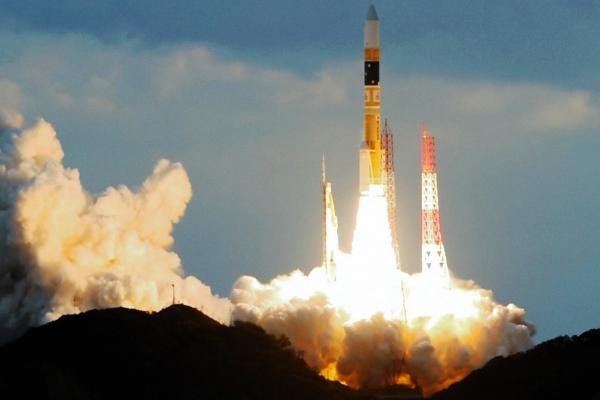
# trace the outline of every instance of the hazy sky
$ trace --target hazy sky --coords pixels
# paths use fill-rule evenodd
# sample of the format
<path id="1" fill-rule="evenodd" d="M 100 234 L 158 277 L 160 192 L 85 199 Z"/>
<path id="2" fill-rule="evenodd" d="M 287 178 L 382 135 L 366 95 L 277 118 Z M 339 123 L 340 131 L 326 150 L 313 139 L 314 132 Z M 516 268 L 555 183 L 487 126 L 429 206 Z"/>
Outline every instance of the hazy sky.
<path id="1" fill-rule="evenodd" d="M 186 272 L 197 276 L 225 296 L 236 278 L 246 273 L 264 280 L 297 267 L 307 271 L 320 262 L 320 156 L 326 151 L 341 228 L 342 246 L 349 247 L 357 198 L 357 163 L 362 121 L 362 27 L 368 1 L 168 1 L 0 0 L 0 107 L 20 110 L 29 121 L 41 116 L 55 125 L 66 152 L 66 164 L 79 169 L 84 183 L 93 193 L 115 184 L 139 185 L 162 156 L 184 164 L 192 180 L 195 195 L 182 222 L 175 228 L 176 245 Z M 460 277 L 472 279 L 495 292 L 498 301 L 523 306 L 539 328 L 538 341 L 564 333 L 574 334 L 599 325 L 600 239 L 600 156 L 600 3 L 577 1 L 375 1 L 382 25 L 382 108 L 395 133 L 399 229 L 403 265 L 408 272 L 419 269 L 420 180 L 418 120 L 425 119 L 437 139 L 442 226 L 450 268 Z"/>

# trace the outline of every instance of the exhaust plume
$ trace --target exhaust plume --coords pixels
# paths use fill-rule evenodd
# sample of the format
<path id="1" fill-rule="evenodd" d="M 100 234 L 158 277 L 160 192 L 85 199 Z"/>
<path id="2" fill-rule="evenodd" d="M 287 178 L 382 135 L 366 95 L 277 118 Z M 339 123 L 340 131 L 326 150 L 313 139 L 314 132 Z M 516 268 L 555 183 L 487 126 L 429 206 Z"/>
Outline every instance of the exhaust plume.
<path id="1" fill-rule="evenodd" d="M 491 291 L 480 288 L 472 281 L 465 281 L 449 275 L 448 281 L 433 279 L 429 273 L 406 274 L 396 267 L 387 215 L 387 204 L 379 193 L 363 193 L 360 200 L 351 254 L 336 251 L 336 281 L 329 279 L 325 267 L 317 267 L 306 275 L 299 271 L 279 276 L 267 283 L 262 283 L 252 277 L 242 276 L 234 285 L 231 296 L 234 307 L 232 318 L 257 323 L 273 334 L 287 336 L 309 365 L 329 379 L 335 379 L 354 387 L 380 387 L 393 384 L 419 385 L 429 395 L 459 380 L 494 357 L 523 351 L 533 346 L 534 325 L 525 320 L 525 311 L 512 304 L 506 306 L 495 303 Z"/>
<path id="2" fill-rule="evenodd" d="M 180 258 L 171 250 L 173 225 L 180 220 L 192 195 L 191 185 L 183 165 L 162 159 L 157 163 L 152 173 L 136 192 L 124 186 L 110 187 L 97 197 L 87 192 L 82 187 L 78 170 L 65 167 L 62 162 L 64 154 L 54 128 L 43 119 L 23 129 L 23 119 L 19 113 L 3 113 L 0 122 L 0 339 L 29 326 L 55 319 L 62 315 L 97 308 L 122 306 L 146 310 L 157 310 L 171 303 L 174 284 L 177 301 L 199 308 L 220 321 L 229 321 L 230 302 L 212 294 L 211 289 L 196 278 L 183 276 Z"/>
<path id="3" fill-rule="evenodd" d="M 526 350 L 533 346 L 531 338 L 536 328 L 525 319 L 524 310 L 512 304 L 506 306 L 495 303 L 492 292 L 480 288 L 473 282 L 451 278 L 451 288 L 429 289 L 422 274 L 408 275 L 398 271 L 390 286 L 400 287 L 399 281 L 404 280 L 407 322 L 400 313 L 388 313 L 385 307 L 365 318 L 353 319 L 352 305 L 343 305 L 336 301 L 334 291 L 323 289 L 329 284 L 324 267 L 317 267 L 306 276 L 299 271 L 278 277 L 264 284 L 249 276 L 242 277 L 235 283 L 231 297 L 234 306 L 233 319 L 255 322 L 273 335 L 286 335 L 308 364 L 330 379 L 337 379 L 353 387 L 379 387 L 396 383 L 419 384 L 427 394 L 438 391 L 459 380 L 494 357 Z M 352 292 L 359 301 L 369 302 L 371 293 L 367 290 Z M 395 297 L 396 308 L 401 309 L 402 295 L 399 290 Z"/>

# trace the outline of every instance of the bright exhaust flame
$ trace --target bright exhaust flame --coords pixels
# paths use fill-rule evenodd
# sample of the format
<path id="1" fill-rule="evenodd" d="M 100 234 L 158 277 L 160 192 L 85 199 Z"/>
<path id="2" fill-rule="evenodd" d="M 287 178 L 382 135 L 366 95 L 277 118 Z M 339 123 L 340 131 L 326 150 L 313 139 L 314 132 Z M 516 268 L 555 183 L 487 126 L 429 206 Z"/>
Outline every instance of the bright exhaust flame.
<path id="1" fill-rule="evenodd" d="M 340 255 L 337 267 L 337 281 L 329 287 L 333 303 L 347 312 L 352 322 L 367 318 L 381 311 L 386 317 L 391 318 L 399 317 L 402 310 L 402 293 L 396 265 L 396 259 L 392 244 L 392 237 L 389 223 L 386 198 L 381 185 L 371 185 L 369 194 L 360 195 L 355 232 L 353 240 L 351 255 Z M 358 293 L 370 293 L 370 296 L 357 296 Z"/>
<path id="2" fill-rule="evenodd" d="M 316 267 L 307 276 L 299 271 L 277 277 L 265 285 L 248 276 L 241 277 L 234 286 L 231 298 L 234 305 L 234 319 L 247 320 L 257 323 L 273 334 L 285 334 L 309 364 L 327 378 L 339 380 L 353 387 L 374 387 L 397 383 L 420 385 L 428 395 L 460 379 L 495 356 L 522 351 L 532 346 L 533 325 L 524 319 L 525 311 L 513 305 L 503 306 L 494 302 L 492 292 L 480 288 L 473 282 L 451 278 L 450 283 L 436 279 L 434 274 L 405 274 L 397 268 L 387 212 L 387 202 L 381 186 L 373 185 L 360 198 L 351 254 L 337 252 L 336 264 L 337 280 L 329 280 L 324 267 Z"/>

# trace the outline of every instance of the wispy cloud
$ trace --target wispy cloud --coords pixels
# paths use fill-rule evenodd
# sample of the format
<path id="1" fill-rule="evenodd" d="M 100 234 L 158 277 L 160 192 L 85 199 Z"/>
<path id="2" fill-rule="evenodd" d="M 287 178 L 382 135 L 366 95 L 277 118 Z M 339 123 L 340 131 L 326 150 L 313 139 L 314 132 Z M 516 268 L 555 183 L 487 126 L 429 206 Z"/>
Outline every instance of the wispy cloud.
<path id="1" fill-rule="evenodd" d="M 498 129 L 503 129 L 502 136 L 510 138 L 528 133 L 564 133 L 597 126 L 599 122 L 600 106 L 592 101 L 591 93 L 583 90 L 571 90 L 545 85 L 533 84 L 472 81 L 465 80 L 459 81 L 434 77 L 393 78 L 390 83 L 391 89 L 402 96 L 393 96 L 394 108 L 409 108 L 413 112 L 437 120 L 443 125 L 444 119 L 452 125 L 462 125 L 464 133 L 476 128 L 476 133 L 485 135 L 487 131 L 493 132 Z"/>
<path id="2" fill-rule="evenodd" d="M 106 115 L 117 112 L 140 113 L 143 107 L 159 107 L 177 115 L 193 109 L 198 117 L 205 116 L 208 130 L 213 116 L 230 119 L 238 117 L 258 121 L 268 119 L 275 129 L 283 125 L 328 119 L 334 113 L 360 113 L 360 63 L 332 62 L 313 75 L 302 76 L 289 70 L 222 57 L 216 51 L 203 47 L 194 46 L 151 49 L 141 49 L 122 44 L 109 45 L 78 37 L 58 38 L 47 36 L 41 42 L 33 36 L 20 41 L 21 45 L 13 50 L 18 56 L 0 63 L 0 73 L 10 79 L 1 80 L 0 105 L 16 108 L 22 103 L 36 110 L 57 108 Z M 460 80 L 434 76 L 395 76 L 389 73 L 383 76 L 383 90 L 384 112 L 401 124 L 410 121 L 415 124 L 422 118 L 433 119 L 464 133 L 475 129 L 479 135 L 502 128 L 504 137 L 539 132 L 566 132 L 595 126 L 599 123 L 600 109 L 586 89 L 573 90 L 537 84 Z M 298 119 L 300 109 L 304 118 Z M 71 63 L 76 59 L 82 63 Z"/>
<path id="3" fill-rule="evenodd" d="M 335 72 L 330 69 L 324 69 L 314 76 L 309 78 L 304 78 L 292 72 L 282 69 L 277 69 L 264 65 L 253 65 L 238 61 L 227 61 L 219 58 L 214 52 L 202 47 L 189 47 L 180 49 L 175 49 L 171 52 L 155 59 L 156 73 L 154 82 L 156 90 L 161 97 L 169 98 L 181 96 L 182 91 L 192 89 L 199 90 L 216 83 L 221 84 L 224 89 L 232 91 L 241 90 L 252 94 L 256 101 L 278 105 L 294 107 L 318 107 L 324 104 L 335 104 L 343 102 L 346 98 L 346 89 L 344 85 L 340 85 L 335 76 Z"/>

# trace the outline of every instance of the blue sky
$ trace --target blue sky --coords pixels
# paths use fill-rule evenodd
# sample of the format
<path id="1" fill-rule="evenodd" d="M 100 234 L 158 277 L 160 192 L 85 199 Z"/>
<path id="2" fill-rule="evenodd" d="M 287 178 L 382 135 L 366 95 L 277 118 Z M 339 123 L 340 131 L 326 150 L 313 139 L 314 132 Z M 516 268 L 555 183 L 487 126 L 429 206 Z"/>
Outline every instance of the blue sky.
<path id="1" fill-rule="evenodd" d="M 195 275 L 225 295 L 237 277 L 246 273 L 264 280 L 298 267 L 306 271 L 320 262 L 320 156 L 326 151 L 341 225 L 342 246 L 349 247 L 356 204 L 357 152 L 360 139 L 362 26 L 368 3 L 363 1 L 155 1 L 4 1 L 0 5 L 0 107 L 20 110 L 29 120 L 42 116 L 55 125 L 66 152 L 66 164 L 80 169 L 85 186 L 97 193 L 109 185 L 141 183 L 161 156 L 184 163 L 194 186 L 194 198 L 174 235 L 186 272 Z M 395 131 L 399 227 L 403 265 L 408 272 L 419 269 L 419 120 L 424 118 L 437 138 L 442 225 L 450 267 L 456 274 L 493 290 L 500 301 L 522 305 L 539 328 L 538 340 L 599 326 L 599 315 L 600 195 L 598 181 L 600 138 L 600 3 L 572 1 L 420 1 L 375 1 L 382 25 L 382 108 Z"/>

